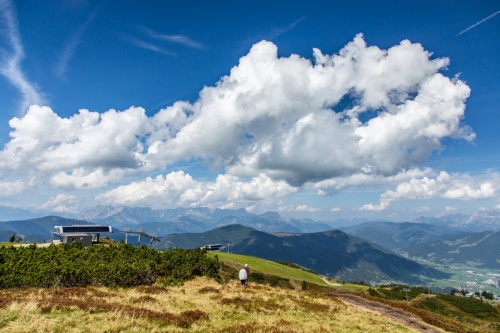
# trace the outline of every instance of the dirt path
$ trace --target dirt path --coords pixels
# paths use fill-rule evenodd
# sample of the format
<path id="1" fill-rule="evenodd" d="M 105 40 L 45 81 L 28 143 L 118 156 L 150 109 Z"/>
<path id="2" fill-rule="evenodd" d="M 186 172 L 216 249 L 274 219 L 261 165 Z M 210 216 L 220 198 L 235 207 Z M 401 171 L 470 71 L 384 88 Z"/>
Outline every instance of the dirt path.
<path id="1" fill-rule="evenodd" d="M 326 293 L 327 296 L 335 297 L 345 303 L 366 311 L 378 313 L 388 317 L 393 320 L 405 326 L 420 332 L 433 333 L 443 333 L 444 331 L 426 323 L 416 316 L 400 309 L 394 308 L 388 305 L 381 303 L 370 301 L 359 296 L 346 294 L 336 293 Z"/>
<path id="2" fill-rule="evenodd" d="M 332 283 L 327 280 L 328 279 L 322 276 L 320 276 L 322 280 L 326 283 L 331 286 L 342 286 L 341 284 L 337 283 Z"/>

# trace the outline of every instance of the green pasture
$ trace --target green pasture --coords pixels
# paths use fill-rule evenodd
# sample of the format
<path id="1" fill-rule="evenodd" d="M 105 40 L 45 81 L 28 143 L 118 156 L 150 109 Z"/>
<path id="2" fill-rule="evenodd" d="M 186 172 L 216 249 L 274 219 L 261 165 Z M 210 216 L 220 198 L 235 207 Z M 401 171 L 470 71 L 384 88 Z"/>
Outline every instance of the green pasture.
<path id="1" fill-rule="evenodd" d="M 248 264 L 251 270 L 259 271 L 259 272 L 299 281 L 304 281 L 322 286 L 331 287 L 335 287 L 325 282 L 321 276 L 304 270 L 292 267 L 272 261 L 255 257 L 237 254 L 230 254 L 222 252 L 210 252 L 207 254 L 211 257 L 218 256 L 219 260 L 233 266 L 240 265 L 242 268 L 244 264 Z M 360 291 L 368 289 L 368 286 L 345 284 L 337 286 L 337 287 L 358 290 Z M 333 284 L 337 284 L 339 282 L 326 278 L 326 280 Z"/>

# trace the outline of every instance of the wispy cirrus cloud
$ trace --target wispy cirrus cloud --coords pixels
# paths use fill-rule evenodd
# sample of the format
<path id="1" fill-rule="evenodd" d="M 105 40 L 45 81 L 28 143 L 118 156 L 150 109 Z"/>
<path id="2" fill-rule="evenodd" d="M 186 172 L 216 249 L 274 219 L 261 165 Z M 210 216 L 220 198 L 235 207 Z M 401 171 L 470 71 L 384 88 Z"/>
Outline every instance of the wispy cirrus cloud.
<path id="1" fill-rule="evenodd" d="M 143 26 L 139 26 L 138 28 L 144 35 L 138 37 L 132 36 L 128 34 L 124 34 L 118 33 L 118 34 L 124 41 L 137 47 L 156 52 L 167 55 L 174 55 L 175 53 L 166 49 L 162 43 L 166 42 L 171 43 L 180 44 L 192 48 L 196 48 L 200 49 L 204 47 L 202 44 L 184 35 L 173 35 L 161 34 Z"/>
<path id="2" fill-rule="evenodd" d="M 272 39 L 271 40 L 280 36 L 288 32 L 294 28 L 301 22 L 305 19 L 305 16 L 302 17 L 294 21 L 288 25 L 284 27 L 282 27 L 274 28 L 271 33 L 268 39 Z"/>
<path id="3" fill-rule="evenodd" d="M 132 36 L 125 34 L 118 34 L 124 41 L 137 47 L 156 52 L 167 55 L 174 55 L 174 53 L 163 48 L 159 46 L 153 44 Z"/>
<path id="4" fill-rule="evenodd" d="M 149 37 L 160 41 L 164 41 L 168 42 L 182 44 L 194 48 L 203 48 L 203 45 L 199 42 L 194 40 L 187 36 L 183 35 L 175 35 L 161 34 L 154 31 L 148 28 L 140 26 L 140 30 L 144 32 Z"/>
<path id="5" fill-rule="evenodd" d="M 82 38 L 84 34 L 88 29 L 94 19 L 96 15 L 97 11 L 94 11 L 89 15 L 85 21 L 75 32 L 70 38 L 59 57 L 58 61 L 55 67 L 55 75 L 60 79 L 64 79 L 66 74 L 69 62 L 73 56 L 78 46 L 81 42 Z"/>
<path id="6" fill-rule="evenodd" d="M 239 49 L 239 52 L 243 52 L 247 50 L 249 44 L 253 44 L 259 41 L 265 40 L 272 41 L 294 29 L 296 26 L 306 19 L 306 16 L 303 16 L 288 24 L 284 26 L 274 26 L 268 27 L 264 30 L 260 31 L 256 34 L 252 34 L 246 39 L 240 41 L 238 49 Z"/>
<path id="7" fill-rule="evenodd" d="M 21 67 L 21 63 L 25 57 L 24 49 L 20 35 L 18 25 L 14 4 L 8 0 L 0 0 L 0 12 L 1 34 L 5 36 L 7 47 L 1 50 L 2 56 L 2 60 L 0 64 L 0 73 L 18 90 L 22 97 L 19 108 L 21 113 L 25 113 L 28 109 L 30 105 L 36 104 L 40 105 L 45 103 L 44 96 L 38 87 L 27 79 Z"/>
<path id="8" fill-rule="evenodd" d="M 465 29 L 456 35 L 458 36 L 474 28 L 488 20 L 492 18 L 500 13 L 500 10 L 498 10 L 498 11 L 481 20 L 470 26 Z"/>

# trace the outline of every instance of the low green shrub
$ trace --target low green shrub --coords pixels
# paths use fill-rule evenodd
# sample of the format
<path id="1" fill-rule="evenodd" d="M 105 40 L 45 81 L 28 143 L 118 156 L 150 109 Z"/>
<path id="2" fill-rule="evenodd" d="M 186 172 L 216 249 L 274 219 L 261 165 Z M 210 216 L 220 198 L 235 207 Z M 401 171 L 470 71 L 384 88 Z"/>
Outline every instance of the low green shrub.
<path id="1" fill-rule="evenodd" d="M 39 248 L 34 245 L 27 247 L 0 247 L 0 288 L 45 287 L 75 287 L 92 285 L 114 287 L 128 287 L 154 284 L 159 278 L 163 284 L 187 280 L 199 276 L 218 277 L 219 265 L 218 258 L 210 258 L 206 256 L 204 251 L 199 249 L 189 250 L 177 249 L 165 251 L 159 251 L 151 249 L 145 246 L 139 247 L 123 244 L 116 246 L 94 246 L 86 248 L 80 243 L 54 245 L 44 248 Z"/>
<path id="2" fill-rule="evenodd" d="M 446 309 L 446 305 L 442 303 L 439 299 L 435 297 L 430 297 L 432 298 L 427 298 L 420 301 L 416 304 L 415 303 L 415 307 L 444 315 L 448 315 L 450 312 Z"/>
<path id="3" fill-rule="evenodd" d="M 500 316 L 497 310 L 490 304 L 479 299 L 471 297 L 460 297 L 448 295 L 438 295 L 437 297 L 442 300 L 447 302 L 452 305 L 458 308 L 462 311 L 468 313 L 477 317 L 483 319 L 490 317 L 495 317 L 499 318 Z"/>
<path id="4" fill-rule="evenodd" d="M 255 272 L 252 272 L 249 278 L 249 282 L 252 283 L 263 284 L 268 285 L 274 287 L 279 287 L 291 289 L 294 289 L 292 285 L 289 280 L 290 279 L 280 277 L 278 276 L 265 274 L 258 272 L 253 271 Z"/>
<path id="5" fill-rule="evenodd" d="M 380 294 L 376 289 L 370 288 L 368 290 L 369 295 L 375 297 L 382 297 L 384 296 Z"/>

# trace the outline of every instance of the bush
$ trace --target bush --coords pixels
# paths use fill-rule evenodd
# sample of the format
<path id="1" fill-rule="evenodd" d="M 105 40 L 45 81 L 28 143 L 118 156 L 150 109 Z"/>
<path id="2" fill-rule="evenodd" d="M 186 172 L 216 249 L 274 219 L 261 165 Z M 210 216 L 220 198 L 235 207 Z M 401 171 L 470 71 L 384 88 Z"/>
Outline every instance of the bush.
<path id="1" fill-rule="evenodd" d="M 447 310 L 445 305 L 436 298 L 432 297 L 433 298 L 428 298 L 421 301 L 417 304 L 416 303 L 416 307 L 422 309 L 437 313 L 444 315 L 448 315 L 449 311 Z"/>
<path id="2" fill-rule="evenodd" d="M 368 291 L 369 295 L 375 297 L 382 297 L 382 295 L 381 294 L 377 292 L 378 291 L 372 288 L 369 288 Z"/>
<path id="3" fill-rule="evenodd" d="M 437 295 L 438 298 L 447 302 L 458 308 L 464 312 L 471 314 L 479 318 L 496 317 L 500 317 L 496 309 L 490 304 L 481 300 L 470 297 L 459 297 L 447 295 Z"/>
<path id="4" fill-rule="evenodd" d="M 128 287 L 142 285 L 151 285 L 159 279 L 164 282 L 183 281 L 202 275 L 217 278 L 219 266 L 218 258 L 208 258 L 203 250 L 186 250 L 178 249 L 160 252 L 146 247 L 137 248 L 130 245 L 121 244 L 117 246 L 95 246 L 86 248 L 80 243 L 70 244 L 52 245 L 46 248 L 38 248 L 34 245 L 24 248 L 4 247 L 0 248 L 0 288 L 37 287 L 72 287 L 94 285 L 116 287 Z"/>
<path id="5" fill-rule="evenodd" d="M 162 278 L 161 278 L 159 282 L 164 286 L 168 287 L 169 286 L 180 286 L 184 285 L 184 280 L 172 277 L 167 276 Z"/>
<path id="6" fill-rule="evenodd" d="M 268 285 L 274 287 L 279 287 L 284 288 L 293 289 L 293 287 L 289 280 L 290 279 L 280 277 L 273 275 L 264 274 L 259 272 L 252 272 L 249 279 L 250 284 L 251 283 L 263 284 Z"/>
<path id="7" fill-rule="evenodd" d="M 427 289 L 420 287 L 409 287 L 404 285 L 394 284 L 381 286 L 376 289 L 370 288 L 368 291 L 371 296 L 380 297 L 395 300 L 410 300 L 424 293 L 428 293 Z"/>

